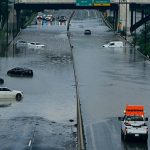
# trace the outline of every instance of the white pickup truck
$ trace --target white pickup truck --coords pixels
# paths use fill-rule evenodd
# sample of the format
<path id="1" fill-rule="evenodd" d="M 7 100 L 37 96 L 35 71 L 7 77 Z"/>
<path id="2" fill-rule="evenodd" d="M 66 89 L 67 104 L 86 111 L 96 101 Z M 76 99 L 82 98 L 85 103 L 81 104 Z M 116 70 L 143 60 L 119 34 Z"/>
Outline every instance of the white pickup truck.
<path id="1" fill-rule="evenodd" d="M 148 121 L 148 118 L 146 117 L 144 117 L 144 106 L 138 105 L 127 105 L 125 110 L 124 112 L 124 116 L 122 117 L 118 117 L 118 118 L 121 122 L 121 136 L 124 141 L 128 141 L 126 140 L 130 137 L 135 138 L 140 138 L 140 137 L 146 141 L 147 141 L 148 137 L 148 127 L 146 121 Z"/>

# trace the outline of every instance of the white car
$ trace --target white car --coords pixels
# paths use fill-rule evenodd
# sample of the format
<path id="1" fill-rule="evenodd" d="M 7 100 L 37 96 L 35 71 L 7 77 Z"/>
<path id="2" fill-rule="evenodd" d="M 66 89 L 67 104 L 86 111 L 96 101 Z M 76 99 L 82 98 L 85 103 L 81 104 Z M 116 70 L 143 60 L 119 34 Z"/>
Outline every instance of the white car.
<path id="1" fill-rule="evenodd" d="M 32 42 L 28 43 L 28 48 L 34 49 L 38 49 L 45 48 L 45 45 L 38 42 Z"/>
<path id="2" fill-rule="evenodd" d="M 123 47 L 124 46 L 122 41 L 114 41 L 110 42 L 108 44 L 104 44 L 103 47 Z"/>
<path id="3" fill-rule="evenodd" d="M 17 42 L 15 44 L 17 48 L 22 47 L 26 47 L 28 44 L 28 42 L 23 40 L 17 40 Z"/>
<path id="4" fill-rule="evenodd" d="M 148 121 L 148 118 L 145 118 L 141 116 L 124 116 L 124 117 L 120 119 L 122 123 L 121 126 L 121 136 L 124 141 L 125 141 L 130 137 L 138 137 L 138 138 L 140 137 L 144 139 L 146 142 L 148 138 L 148 127 L 146 121 Z"/>
<path id="5" fill-rule="evenodd" d="M 124 111 L 124 116 L 122 117 L 118 117 L 118 118 L 121 122 L 121 136 L 124 141 L 127 141 L 129 137 L 136 138 L 143 138 L 146 142 L 148 138 L 148 126 L 147 124 L 148 118 L 146 117 L 145 116 L 144 106 L 142 105 L 126 105 L 126 107 Z"/>
<path id="6" fill-rule="evenodd" d="M 3 98 L 15 98 L 17 102 L 18 101 L 21 101 L 23 97 L 23 93 L 21 91 L 13 90 L 8 89 L 10 88 L 4 87 L 0 87 L 0 96 L 1 100 Z"/>

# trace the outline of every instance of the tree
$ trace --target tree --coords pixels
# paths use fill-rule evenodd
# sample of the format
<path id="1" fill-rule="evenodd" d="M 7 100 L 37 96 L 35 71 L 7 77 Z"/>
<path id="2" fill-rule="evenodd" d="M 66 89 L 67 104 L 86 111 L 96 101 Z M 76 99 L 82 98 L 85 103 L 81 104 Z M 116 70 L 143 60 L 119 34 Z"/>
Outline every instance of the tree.
<path id="1" fill-rule="evenodd" d="M 8 0 L 0 0 L 0 20 L 2 27 L 2 29 L 4 25 L 7 20 L 9 12 L 10 12 L 9 9 L 10 9 L 10 5 L 8 5 L 12 3 Z"/>
<path id="2" fill-rule="evenodd" d="M 138 46 L 139 44 L 139 49 L 145 56 L 149 55 L 150 57 L 150 25 L 148 22 L 146 25 L 146 29 L 144 26 L 143 29 L 142 28 L 141 33 L 137 36 L 136 40 L 137 39 L 136 43 L 137 43 Z"/>

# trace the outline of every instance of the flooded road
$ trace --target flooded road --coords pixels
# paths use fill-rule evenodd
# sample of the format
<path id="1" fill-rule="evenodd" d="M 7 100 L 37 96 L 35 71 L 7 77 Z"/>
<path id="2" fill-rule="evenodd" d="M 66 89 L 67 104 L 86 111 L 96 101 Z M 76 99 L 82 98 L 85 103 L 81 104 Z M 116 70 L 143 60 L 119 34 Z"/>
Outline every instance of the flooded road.
<path id="1" fill-rule="evenodd" d="M 76 96 L 74 76 L 73 71 L 72 58 L 66 31 L 66 25 L 59 26 L 56 21 L 52 24 L 34 25 L 30 26 L 26 29 L 22 30 L 17 39 L 22 39 L 31 42 L 40 42 L 46 45 L 46 48 L 41 50 L 24 48 L 16 49 L 11 46 L 8 51 L 1 53 L 0 66 L 0 75 L 5 81 L 3 86 L 23 91 L 24 95 L 23 101 L 19 103 L 14 101 L 7 102 L 8 107 L 0 107 L 0 141 L 2 150 L 12 149 L 14 150 L 18 149 L 20 150 L 24 149 L 45 150 L 61 149 L 72 150 L 76 149 Z M 143 57 L 128 44 L 123 48 L 103 48 L 102 45 L 113 40 L 122 40 L 105 26 L 98 12 L 94 10 L 77 10 L 71 22 L 70 30 L 71 42 L 73 46 L 73 52 L 75 65 L 75 69 L 79 86 L 79 95 L 81 103 L 87 150 L 148 150 L 150 144 L 150 140 L 146 143 L 139 141 L 133 141 L 125 142 L 121 141 L 120 124 L 117 117 L 122 115 L 126 104 L 133 104 L 144 105 L 148 118 L 150 115 L 150 104 L 149 100 L 150 94 L 150 65 L 149 61 L 145 61 Z M 32 68 L 34 73 L 33 78 L 17 78 L 7 76 L 7 71 L 12 68 L 17 66 Z M 70 15 L 70 11 L 61 11 L 52 12 L 57 15 Z M 84 29 L 91 29 L 91 35 L 84 35 Z"/>
<path id="2" fill-rule="evenodd" d="M 71 42 L 74 47 L 73 49 L 76 72 L 78 80 L 81 105 L 83 116 L 84 127 L 85 133 L 87 150 L 129 150 L 133 149 L 140 150 L 147 150 L 150 145 L 149 138 L 147 144 L 140 141 L 133 141 L 125 143 L 121 141 L 120 123 L 117 119 L 117 117 L 122 115 L 126 104 L 141 105 L 145 106 L 146 115 L 149 117 L 150 115 L 150 104 L 149 100 L 150 96 L 150 75 L 150 65 L 149 61 L 145 61 L 143 57 L 128 44 L 123 41 L 126 45 L 122 48 L 105 48 L 101 46 L 110 41 L 123 40 L 112 32 L 103 24 L 101 19 L 97 16 L 99 18 L 95 18 L 95 15 L 87 16 L 92 13 L 89 12 L 86 17 L 80 10 L 81 18 L 84 16 L 84 20 L 73 20 L 71 23 Z M 84 29 L 91 29 L 91 35 L 84 35 Z"/>
<path id="3" fill-rule="evenodd" d="M 0 75 L 4 80 L 4 86 L 14 89 L 23 91 L 24 97 L 20 103 L 11 100 L 3 102 L 10 105 L 7 107 L 0 107 L 0 136 L 1 150 L 12 149 L 12 150 L 33 149 L 37 150 L 56 149 L 68 149 L 66 150 L 76 149 L 76 94 L 74 84 L 74 77 L 72 63 L 72 57 L 70 52 L 70 48 L 67 37 L 66 32 L 66 25 L 60 26 L 58 24 L 54 25 L 45 24 L 43 25 L 32 25 L 21 31 L 20 35 L 14 40 L 22 39 L 29 42 L 39 42 L 46 45 L 45 49 L 30 49 L 27 47 L 22 47 L 18 49 L 11 44 L 8 51 L 2 52 L 2 55 L 0 59 Z M 25 67 L 29 68 L 33 70 L 33 78 L 15 77 L 11 77 L 7 75 L 7 71 L 15 67 Z"/>

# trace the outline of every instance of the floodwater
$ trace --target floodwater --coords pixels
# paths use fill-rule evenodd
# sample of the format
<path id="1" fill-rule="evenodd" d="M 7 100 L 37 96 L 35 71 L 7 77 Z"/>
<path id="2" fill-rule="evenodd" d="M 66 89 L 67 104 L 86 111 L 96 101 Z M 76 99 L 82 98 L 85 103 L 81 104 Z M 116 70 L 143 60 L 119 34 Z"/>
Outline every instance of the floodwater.
<path id="1" fill-rule="evenodd" d="M 4 86 L 7 86 L 13 89 L 18 89 L 24 91 L 24 97 L 22 102 L 18 103 L 14 102 L 8 107 L 2 107 L 0 110 L 1 118 L 0 129 L 0 142 L 4 149 L 16 149 L 17 146 L 20 149 L 25 149 L 29 147 L 33 149 L 66 149 L 70 150 L 75 149 L 76 137 L 76 102 L 75 87 L 72 62 L 73 62 L 67 37 L 66 28 L 65 24 L 60 26 L 56 21 L 54 24 L 33 25 L 23 30 L 16 39 L 23 39 L 30 42 L 36 41 L 46 45 L 44 50 L 29 49 L 27 48 L 15 49 L 11 48 L 1 56 L 0 63 L 0 75 L 4 78 L 5 82 Z M 144 59 L 138 52 L 121 38 L 113 33 L 103 22 L 98 11 L 92 10 L 77 10 L 71 22 L 70 31 L 71 44 L 73 47 L 73 55 L 79 90 L 79 95 L 81 104 L 83 119 L 86 143 L 87 150 L 148 150 L 150 143 L 149 138 L 147 143 L 144 143 L 139 140 L 132 140 L 128 142 L 122 142 L 120 132 L 120 123 L 116 117 L 123 115 L 123 111 L 126 104 L 130 104 L 145 105 L 146 116 L 150 116 L 149 108 L 150 104 L 149 100 L 150 94 L 150 65 L 149 61 Z M 17 66 L 31 68 L 34 72 L 33 78 L 12 78 L 7 76 L 7 70 Z M 122 40 L 126 46 L 122 48 L 103 48 L 102 45 L 113 40 Z M 57 16 L 58 14 L 65 15 L 71 15 L 69 10 L 52 12 Z M 91 29 L 92 35 L 84 35 L 84 29 Z M 23 135 L 20 137 L 20 132 Z"/>
<path id="2" fill-rule="evenodd" d="M 4 80 L 4 85 L 1 85 L 13 89 L 23 91 L 24 97 L 22 101 L 18 103 L 11 99 L 1 100 L 0 115 L 0 137 L 1 149 L 25 149 L 30 148 L 38 150 L 51 149 L 76 149 L 76 100 L 75 83 L 73 71 L 71 51 L 66 32 L 66 25 L 61 26 L 57 23 L 50 24 L 46 23 L 42 25 L 32 25 L 22 30 L 16 38 L 14 43 L 20 39 L 30 42 L 39 42 L 47 47 L 43 49 L 32 49 L 25 47 L 16 48 L 13 42 L 7 50 L 1 52 L 0 63 L 0 75 Z M 11 77 L 6 74 L 8 70 L 15 67 L 25 67 L 33 70 L 33 78 L 15 77 Z"/>
<path id="3" fill-rule="evenodd" d="M 141 105 L 145 105 L 146 116 L 150 116 L 150 100 L 149 102 L 150 94 L 150 63 L 132 47 L 107 27 L 105 25 L 102 21 L 98 14 L 100 13 L 93 13 L 90 9 L 86 16 L 85 12 L 81 11 L 77 12 L 82 19 L 78 20 L 77 19 L 72 21 L 70 30 L 71 34 L 71 42 L 73 46 L 73 50 L 76 73 L 78 79 L 78 83 L 80 96 L 81 107 L 83 116 L 84 128 L 86 140 L 86 144 L 87 150 L 132 150 L 130 149 L 146 150 L 149 148 L 150 144 L 149 138 L 147 143 L 144 143 L 139 140 L 131 140 L 131 142 L 125 142 L 121 141 L 120 123 L 117 119 L 118 116 L 122 116 L 126 104 Z M 125 46 L 122 48 L 105 48 L 101 46 L 111 41 L 119 41 L 123 41 Z M 84 35 L 84 29 L 91 29 L 91 35 Z M 95 19 L 95 14 L 97 16 Z M 149 127 L 149 121 L 148 124 Z"/>

